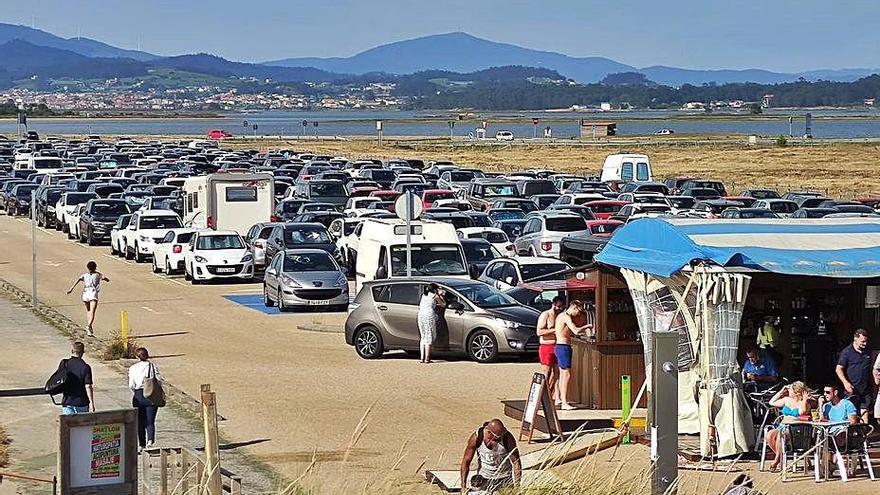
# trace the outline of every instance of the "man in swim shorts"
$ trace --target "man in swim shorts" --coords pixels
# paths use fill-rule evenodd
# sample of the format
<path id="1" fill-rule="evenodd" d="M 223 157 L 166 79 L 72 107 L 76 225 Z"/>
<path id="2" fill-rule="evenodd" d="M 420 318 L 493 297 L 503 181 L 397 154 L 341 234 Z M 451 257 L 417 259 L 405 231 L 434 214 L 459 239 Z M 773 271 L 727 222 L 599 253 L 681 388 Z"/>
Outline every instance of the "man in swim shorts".
<path id="1" fill-rule="evenodd" d="M 571 375 L 572 357 L 571 337 L 593 330 L 593 325 L 587 322 L 587 318 L 581 301 L 573 300 L 566 311 L 556 318 L 555 332 L 556 336 L 555 354 L 557 359 L 560 372 L 558 387 L 561 404 L 561 409 L 566 410 L 576 409 L 568 402 L 568 387 Z"/>
<path id="2" fill-rule="evenodd" d="M 548 389 L 551 398 L 558 407 L 561 403 L 556 385 L 559 377 L 559 370 L 555 354 L 556 334 L 556 320 L 561 313 L 566 309 L 565 298 L 560 295 L 553 298 L 551 308 L 544 312 L 539 316 L 536 332 L 539 338 L 539 359 L 541 366 L 541 371 L 545 376 Z"/>

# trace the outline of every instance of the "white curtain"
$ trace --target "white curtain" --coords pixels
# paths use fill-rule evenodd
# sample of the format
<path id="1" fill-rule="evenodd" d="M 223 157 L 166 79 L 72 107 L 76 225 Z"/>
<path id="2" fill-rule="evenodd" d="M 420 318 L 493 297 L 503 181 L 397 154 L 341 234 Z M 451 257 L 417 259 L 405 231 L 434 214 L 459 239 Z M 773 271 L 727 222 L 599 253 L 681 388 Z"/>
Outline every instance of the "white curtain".
<path id="1" fill-rule="evenodd" d="M 739 367 L 736 361 L 741 316 L 750 278 L 743 275 L 709 271 L 698 266 L 690 276 L 676 275 L 670 278 L 662 278 L 627 269 L 621 270 L 633 298 L 645 353 L 646 376 L 651 377 L 651 352 L 652 334 L 656 332 L 676 332 L 679 336 L 679 412 L 679 433 L 701 434 L 701 453 L 723 456 L 732 455 L 751 450 L 754 443 L 754 432 L 740 382 L 735 379 L 739 374 Z"/>

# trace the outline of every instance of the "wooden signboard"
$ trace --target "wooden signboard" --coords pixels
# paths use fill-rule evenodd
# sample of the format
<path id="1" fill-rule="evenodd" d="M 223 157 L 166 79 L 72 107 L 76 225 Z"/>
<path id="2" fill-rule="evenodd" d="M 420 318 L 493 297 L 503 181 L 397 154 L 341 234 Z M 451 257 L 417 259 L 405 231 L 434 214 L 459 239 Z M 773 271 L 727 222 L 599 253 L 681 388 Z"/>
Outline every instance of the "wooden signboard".
<path id="1" fill-rule="evenodd" d="M 103 494 L 126 495 L 138 495 L 137 448 L 137 411 L 133 409 L 58 416 L 58 443 L 57 466 L 58 479 L 62 494 L 71 495 L 98 495 Z"/>
<path id="2" fill-rule="evenodd" d="M 531 442 L 537 416 L 538 407 L 542 408 L 546 422 L 548 426 L 548 431 L 551 437 L 556 436 L 562 437 L 562 432 L 560 423 L 551 397 L 546 382 L 546 378 L 544 374 L 540 372 L 536 372 L 533 376 L 526 403 L 523 413 L 523 416 L 519 438 L 520 442 L 525 437 Z"/>

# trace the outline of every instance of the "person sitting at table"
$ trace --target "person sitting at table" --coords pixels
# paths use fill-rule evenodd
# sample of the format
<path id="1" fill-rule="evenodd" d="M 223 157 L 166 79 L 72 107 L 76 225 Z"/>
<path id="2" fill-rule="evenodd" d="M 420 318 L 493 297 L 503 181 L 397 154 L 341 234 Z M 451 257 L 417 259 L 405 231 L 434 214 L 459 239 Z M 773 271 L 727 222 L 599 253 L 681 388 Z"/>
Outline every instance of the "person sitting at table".
<path id="1" fill-rule="evenodd" d="M 755 346 L 747 349 L 747 359 L 743 365 L 743 370 L 745 378 L 748 382 L 753 382 L 756 391 L 763 391 L 768 389 L 779 382 L 779 373 L 773 358 L 769 355 L 761 351 Z"/>
<path id="2" fill-rule="evenodd" d="M 770 467 L 770 471 L 777 471 L 781 465 L 783 446 L 787 433 L 786 424 L 795 421 L 800 417 L 810 415 L 811 406 L 804 382 L 796 381 L 778 391 L 769 402 L 770 406 L 779 408 L 781 413 L 781 420 L 778 426 L 767 433 L 766 442 L 774 453 L 774 460 Z"/>
<path id="3" fill-rule="evenodd" d="M 822 415 L 823 419 L 832 423 L 841 423 L 841 426 L 829 428 L 829 432 L 834 435 L 845 433 L 845 426 L 857 424 L 859 420 L 858 412 L 855 406 L 849 399 L 840 397 L 839 386 L 835 383 L 824 386 L 823 393 L 824 398 L 827 402 L 823 405 Z"/>

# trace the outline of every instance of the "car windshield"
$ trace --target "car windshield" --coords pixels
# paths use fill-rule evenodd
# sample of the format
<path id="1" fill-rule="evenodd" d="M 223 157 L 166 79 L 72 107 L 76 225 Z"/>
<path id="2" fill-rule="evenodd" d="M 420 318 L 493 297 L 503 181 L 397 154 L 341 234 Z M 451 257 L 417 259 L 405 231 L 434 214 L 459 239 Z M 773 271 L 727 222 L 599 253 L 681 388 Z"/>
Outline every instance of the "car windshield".
<path id="1" fill-rule="evenodd" d="M 288 228 L 284 230 L 284 241 L 286 246 L 295 246 L 299 244 L 325 244 L 333 242 L 325 229 L 312 228 L 306 227 L 299 228 Z"/>
<path id="2" fill-rule="evenodd" d="M 482 308 L 495 308 L 519 305 L 516 300 L 490 286 L 483 284 L 469 284 L 455 287 L 455 290 L 477 307 Z"/>
<path id="3" fill-rule="evenodd" d="M 509 241 L 508 235 L 503 232 L 495 232 L 491 231 L 489 232 L 481 232 L 472 234 L 467 237 L 474 239 L 482 238 L 486 240 L 491 243 L 503 243 Z"/>
<path id="4" fill-rule="evenodd" d="M 47 194 L 47 203 L 54 205 L 56 203 L 57 203 L 64 191 L 60 190 L 50 190 Z"/>
<path id="5" fill-rule="evenodd" d="M 542 263 L 538 264 L 524 264 L 519 267 L 524 281 L 532 280 L 549 274 L 561 272 L 568 269 L 567 265 L 563 263 Z M 564 276 L 561 274 L 556 276 L 547 278 L 549 280 L 563 280 Z"/>
<path id="6" fill-rule="evenodd" d="M 514 196 L 518 195 L 516 186 L 511 184 L 512 185 L 488 185 L 484 186 L 483 195 L 484 197 L 507 196 Z"/>
<path id="7" fill-rule="evenodd" d="M 166 216 L 146 216 L 140 218 L 139 227 L 141 229 L 163 229 L 182 228 L 180 219 L 176 216 L 164 215 Z"/>
<path id="8" fill-rule="evenodd" d="M 454 171 L 450 173 L 450 182 L 468 182 L 475 178 L 474 172 L 466 171 Z"/>
<path id="9" fill-rule="evenodd" d="M 773 212 L 782 213 L 792 213 L 798 209 L 798 206 L 792 202 L 782 201 L 774 202 L 770 203 L 770 208 Z"/>
<path id="10" fill-rule="evenodd" d="M 416 275 L 466 275 L 467 273 L 461 251 L 458 245 L 433 245 L 413 245 L 411 251 L 412 255 L 412 273 Z M 392 276 L 406 276 L 406 246 L 391 246 L 391 256 Z"/>
<path id="11" fill-rule="evenodd" d="M 221 235 L 207 235 L 198 237 L 197 248 L 199 250 L 215 250 L 238 249 L 244 249 L 244 245 L 240 237 L 240 236 L 232 234 L 225 234 Z"/>
<path id="12" fill-rule="evenodd" d="M 421 182 L 415 183 L 405 183 L 398 186 L 401 192 L 412 191 L 413 194 L 417 195 L 421 195 L 427 189 L 429 189 L 429 185 Z"/>
<path id="13" fill-rule="evenodd" d="M 66 205 L 76 205 L 84 203 L 91 199 L 93 199 L 97 196 L 93 193 L 81 194 L 71 193 L 67 193 Z"/>
<path id="14" fill-rule="evenodd" d="M 324 196 L 347 196 L 343 184 L 340 182 L 311 182 L 309 187 L 312 195 L 317 197 Z"/>
<path id="15" fill-rule="evenodd" d="M 390 170 L 375 170 L 375 169 L 370 172 L 370 177 L 374 180 L 392 181 L 396 178 L 396 174 Z"/>
<path id="16" fill-rule="evenodd" d="M 94 203 L 92 206 L 92 214 L 98 217 L 112 216 L 116 216 L 129 213 L 129 208 L 127 204 L 123 202 L 115 202 L 109 203 Z"/>
<path id="17" fill-rule="evenodd" d="M 17 186 L 14 190 L 14 194 L 18 197 L 26 197 L 24 196 L 30 197 L 32 191 L 36 190 L 40 186 L 36 184 L 23 184 Z"/>
<path id="18" fill-rule="evenodd" d="M 285 254 L 283 268 L 283 272 L 311 272 L 338 271 L 338 267 L 328 253 L 322 251 L 319 253 L 291 253 Z"/>
<path id="19" fill-rule="evenodd" d="M 582 230 L 587 230 L 587 225 L 583 217 L 551 217 L 546 219 L 546 228 L 548 231 L 561 232 L 570 232 Z"/>
<path id="20" fill-rule="evenodd" d="M 591 233 L 594 234 L 608 234 L 614 232 L 621 224 L 610 224 L 604 223 L 602 224 L 597 224 L 590 227 Z"/>
<path id="21" fill-rule="evenodd" d="M 300 201 L 284 201 L 279 204 L 279 210 L 285 213 L 296 213 L 304 203 Z"/>
<path id="22" fill-rule="evenodd" d="M 492 217 L 496 220 L 502 220 L 521 219 L 525 217 L 525 212 L 518 210 L 513 211 L 502 211 L 490 212 Z"/>
<path id="23" fill-rule="evenodd" d="M 525 222 L 506 222 L 501 224 L 500 227 L 509 237 L 514 238 L 518 237 L 521 233 Z"/>
<path id="24" fill-rule="evenodd" d="M 588 207 L 596 213 L 609 213 L 613 214 L 618 212 L 621 209 L 622 205 L 616 204 L 599 204 L 595 205 L 589 205 Z"/>
<path id="25" fill-rule="evenodd" d="M 500 253 L 490 243 L 476 242 L 463 242 L 462 245 L 466 258 L 468 262 L 476 262 L 489 261 L 496 258 L 501 257 Z"/>

